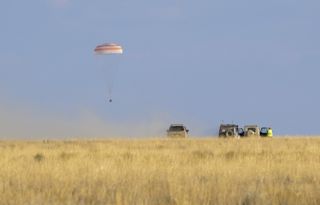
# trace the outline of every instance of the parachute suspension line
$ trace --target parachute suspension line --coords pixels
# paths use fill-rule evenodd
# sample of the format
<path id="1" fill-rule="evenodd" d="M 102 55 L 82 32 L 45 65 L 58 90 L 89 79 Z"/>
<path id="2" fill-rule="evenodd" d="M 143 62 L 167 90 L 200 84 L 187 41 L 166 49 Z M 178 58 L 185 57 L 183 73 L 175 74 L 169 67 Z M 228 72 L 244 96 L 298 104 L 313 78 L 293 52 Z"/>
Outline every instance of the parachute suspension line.
<path id="1" fill-rule="evenodd" d="M 111 101 L 112 103 L 112 99 L 113 95 L 112 97 L 113 91 L 113 84 L 114 83 L 110 82 L 110 86 L 109 84 L 107 89 L 108 89 L 107 97 L 110 103 Z"/>
<path id="2" fill-rule="evenodd" d="M 115 81 L 117 76 L 118 66 L 118 61 L 117 56 L 111 57 L 109 56 L 107 60 L 108 60 L 105 70 L 106 83 L 107 87 L 106 86 L 107 96 L 110 102 L 112 102 L 115 85 Z"/>

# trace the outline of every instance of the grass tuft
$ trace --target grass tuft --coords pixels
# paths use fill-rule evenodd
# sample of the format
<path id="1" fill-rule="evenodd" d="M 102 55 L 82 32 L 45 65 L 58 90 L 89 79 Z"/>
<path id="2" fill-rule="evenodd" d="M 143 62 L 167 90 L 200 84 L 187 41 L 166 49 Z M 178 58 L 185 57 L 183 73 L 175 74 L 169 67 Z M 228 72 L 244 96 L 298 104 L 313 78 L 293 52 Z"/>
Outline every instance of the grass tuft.
<path id="1" fill-rule="evenodd" d="M 44 160 L 45 158 L 43 154 L 39 153 L 35 154 L 37 155 L 33 155 L 35 156 L 33 157 L 35 161 L 40 162 Z"/>

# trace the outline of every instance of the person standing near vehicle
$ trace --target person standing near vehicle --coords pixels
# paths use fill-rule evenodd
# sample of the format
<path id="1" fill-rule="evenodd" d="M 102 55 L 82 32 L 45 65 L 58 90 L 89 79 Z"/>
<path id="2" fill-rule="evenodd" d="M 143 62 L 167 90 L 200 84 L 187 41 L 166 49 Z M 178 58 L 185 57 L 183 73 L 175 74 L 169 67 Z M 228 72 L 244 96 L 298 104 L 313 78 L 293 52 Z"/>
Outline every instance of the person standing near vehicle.
<path id="1" fill-rule="evenodd" d="M 269 127 L 267 133 L 267 137 L 273 137 L 273 133 L 272 128 Z"/>

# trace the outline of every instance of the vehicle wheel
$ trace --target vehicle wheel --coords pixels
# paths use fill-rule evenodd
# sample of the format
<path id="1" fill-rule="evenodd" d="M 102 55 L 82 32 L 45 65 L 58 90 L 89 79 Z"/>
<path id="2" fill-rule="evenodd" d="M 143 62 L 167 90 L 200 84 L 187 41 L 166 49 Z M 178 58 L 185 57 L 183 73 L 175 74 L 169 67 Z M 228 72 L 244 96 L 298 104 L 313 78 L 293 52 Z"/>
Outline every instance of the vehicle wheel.
<path id="1" fill-rule="evenodd" d="M 226 137 L 230 137 L 234 136 L 234 135 L 233 131 L 229 130 L 226 132 Z"/>

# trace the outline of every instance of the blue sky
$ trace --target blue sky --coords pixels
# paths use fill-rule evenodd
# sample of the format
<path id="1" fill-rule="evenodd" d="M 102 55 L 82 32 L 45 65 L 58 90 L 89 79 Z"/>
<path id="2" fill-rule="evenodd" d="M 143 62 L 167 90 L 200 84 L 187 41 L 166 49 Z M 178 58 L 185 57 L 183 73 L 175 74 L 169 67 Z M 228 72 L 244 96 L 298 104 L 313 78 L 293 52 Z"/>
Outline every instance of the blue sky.
<path id="1" fill-rule="evenodd" d="M 75 137 L 159 135 L 164 134 L 167 126 L 173 122 L 186 123 L 193 135 L 215 135 L 220 122 L 233 122 L 241 125 L 256 123 L 263 126 L 273 126 L 275 134 L 284 135 L 288 134 L 305 135 L 320 133 L 318 124 L 320 97 L 318 76 L 320 63 L 320 12 L 320 2 L 315 0 L 300 1 L 296 0 L 244 1 L 226 0 L 213 1 L 209 0 L 195 1 L 167 0 L 152 2 L 143 0 L 129 1 L 40 0 L 19 1 L 13 0 L 0 2 L 0 137 Z M 114 77 L 113 103 L 106 103 L 106 82 L 109 78 L 99 67 L 93 52 L 95 45 L 106 42 L 116 42 L 124 46 L 124 53 L 118 61 L 117 71 Z"/>

